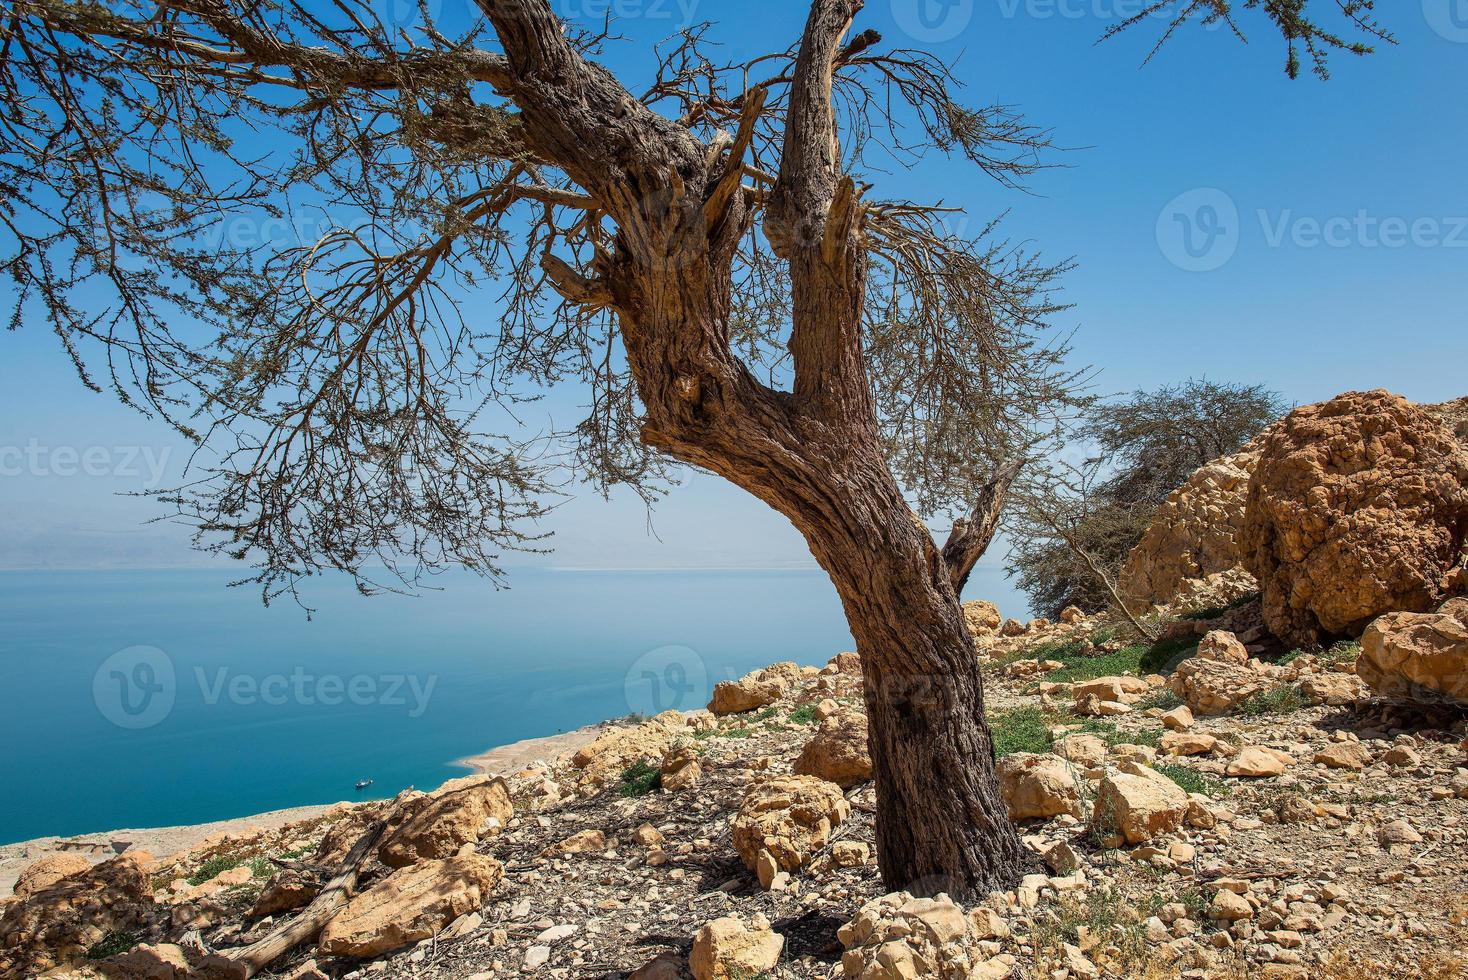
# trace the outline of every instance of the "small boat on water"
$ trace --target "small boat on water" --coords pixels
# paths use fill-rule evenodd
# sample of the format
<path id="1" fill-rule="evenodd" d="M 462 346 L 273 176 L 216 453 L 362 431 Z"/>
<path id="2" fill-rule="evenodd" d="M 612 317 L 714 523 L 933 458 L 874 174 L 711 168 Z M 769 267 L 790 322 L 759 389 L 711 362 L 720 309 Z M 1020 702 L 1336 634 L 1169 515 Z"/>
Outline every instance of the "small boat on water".
<path id="1" fill-rule="evenodd" d="M 370 778 L 357 781 L 354 788 L 359 791 L 363 790 L 371 786 L 374 781 Z"/>

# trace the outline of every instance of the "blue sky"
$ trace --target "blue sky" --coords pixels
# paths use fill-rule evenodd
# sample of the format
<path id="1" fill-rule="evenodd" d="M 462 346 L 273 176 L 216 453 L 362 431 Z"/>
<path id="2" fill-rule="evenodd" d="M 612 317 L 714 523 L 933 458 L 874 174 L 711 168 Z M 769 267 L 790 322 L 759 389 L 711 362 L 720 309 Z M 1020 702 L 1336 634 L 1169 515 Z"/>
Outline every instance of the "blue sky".
<path id="1" fill-rule="evenodd" d="M 954 0 L 928 28 L 902 0 L 870 0 L 857 26 L 877 28 L 891 45 L 924 45 L 953 61 L 971 102 L 1012 104 L 1070 148 L 1022 194 L 1004 190 L 964 164 L 932 158 L 914 171 L 872 175 L 877 196 L 943 200 L 970 209 L 975 226 L 1007 208 L 1006 232 L 1056 259 L 1075 257 L 1063 296 L 1076 306 L 1058 321 L 1076 331 L 1075 360 L 1099 367 L 1102 391 L 1123 391 L 1196 377 L 1270 385 L 1292 401 L 1309 402 L 1352 388 L 1385 387 L 1424 402 L 1468 394 L 1468 196 L 1462 170 L 1468 155 L 1468 4 L 1463 0 L 1411 0 L 1381 9 L 1383 22 L 1401 41 L 1367 58 L 1335 56 L 1331 81 L 1285 79 L 1283 45 L 1263 21 L 1244 14 L 1248 45 L 1221 31 L 1193 27 L 1143 68 L 1158 27 L 1144 26 L 1102 45 L 1096 40 L 1135 0 Z M 194 562 L 182 531 L 143 523 L 159 512 L 146 500 L 118 495 L 179 476 L 186 451 L 162 428 L 79 386 L 44 321 L 0 339 L 0 567 L 176 566 Z M 640 503 L 584 496 L 554 514 L 555 564 L 592 567 L 787 566 L 810 562 L 801 541 L 779 516 L 712 477 L 696 477 L 658 509 L 652 536 Z M 631 83 L 647 81 L 649 45 L 690 21 L 712 20 L 731 60 L 782 47 L 798 35 L 804 10 L 788 0 L 554 0 L 557 11 L 575 17 L 621 14 L 608 63 Z M 569 410 L 580 393 L 567 389 L 553 394 L 548 411 Z"/>

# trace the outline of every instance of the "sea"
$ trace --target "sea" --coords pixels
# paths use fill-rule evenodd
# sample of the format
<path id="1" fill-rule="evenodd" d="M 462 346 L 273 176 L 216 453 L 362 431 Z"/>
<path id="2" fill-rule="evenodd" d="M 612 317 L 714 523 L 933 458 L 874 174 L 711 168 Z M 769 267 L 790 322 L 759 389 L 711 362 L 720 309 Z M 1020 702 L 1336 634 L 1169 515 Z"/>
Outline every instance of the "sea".
<path id="1" fill-rule="evenodd" d="M 361 595 L 349 581 L 310 580 L 302 593 L 311 613 L 285 598 L 264 606 L 255 587 L 231 587 L 227 570 L 0 572 L 0 843 L 120 829 L 194 824 L 304 805 L 390 796 L 411 785 L 425 790 L 468 771 L 459 760 L 517 740 L 553 735 L 612 718 L 703 706 L 714 683 L 784 659 L 815 666 L 853 645 L 834 588 L 820 570 L 579 570 L 511 569 L 507 590 L 468 574 L 440 576 L 415 595 Z M 997 570 L 979 569 L 994 591 L 1008 591 Z"/>

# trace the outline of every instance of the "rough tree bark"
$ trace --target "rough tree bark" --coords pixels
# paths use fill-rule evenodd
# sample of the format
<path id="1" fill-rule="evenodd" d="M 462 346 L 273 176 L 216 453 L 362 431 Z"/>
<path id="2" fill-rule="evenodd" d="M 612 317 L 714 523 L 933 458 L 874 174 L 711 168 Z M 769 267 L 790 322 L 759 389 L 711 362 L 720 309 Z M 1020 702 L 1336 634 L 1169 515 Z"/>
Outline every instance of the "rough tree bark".
<path id="1" fill-rule="evenodd" d="M 530 148 L 567 169 L 618 221 L 617 249 L 600 260 L 594 282 L 552 262 L 545 267 L 568 298 L 596 297 L 617 312 L 633 376 L 646 412 L 643 440 L 680 460 L 711 470 L 756 495 L 791 520 L 837 588 L 863 661 L 878 803 L 877 851 L 884 880 L 890 888 L 970 896 L 1013 885 L 1025 858 L 998 791 L 977 661 L 961 613 L 955 579 L 923 523 L 907 505 L 882 453 L 860 331 L 866 274 L 860 191 L 842 169 L 832 100 L 832 75 L 860 0 L 814 0 L 794 70 L 780 170 L 765 213 L 763 231 L 791 271 L 793 392 L 778 392 L 759 383 L 730 351 L 727 326 L 733 251 L 754 220 L 743 193 L 729 193 L 726 177 L 738 158 L 720 168 L 686 132 L 629 98 L 611 77 L 572 50 L 543 0 L 480 0 L 506 48 L 511 78 L 501 87 L 520 107 Z"/>

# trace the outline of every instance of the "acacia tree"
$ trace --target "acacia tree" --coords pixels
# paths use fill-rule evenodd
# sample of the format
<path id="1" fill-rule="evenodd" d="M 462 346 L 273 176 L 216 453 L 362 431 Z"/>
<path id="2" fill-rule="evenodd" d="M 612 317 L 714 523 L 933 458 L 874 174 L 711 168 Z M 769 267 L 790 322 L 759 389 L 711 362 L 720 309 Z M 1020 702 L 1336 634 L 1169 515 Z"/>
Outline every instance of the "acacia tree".
<path id="1" fill-rule="evenodd" d="M 111 390 L 201 442 L 201 477 L 171 497 L 197 523 L 205 545 L 253 562 L 268 597 L 323 569 L 346 570 L 371 590 L 379 563 L 406 581 L 449 564 L 498 575 L 497 552 L 537 546 L 543 496 L 566 463 L 600 484 L 657 493 L 669 459 L 719 474 L 790 519 L 838 590 L 862 659 L 878 800 L 878 856 L 889 887 L 969 895 L 1012 884 L 1025 859 L 997 791 L 979 671 L 961 615 L 958 590 L 988 538 L 1016 459 L 1073 403 L 1076 378 L 1063 367 L 1064 345 L 1044 338 L 1055 269 L 1001 243 L 953 234 L 944 209 L 876 198 L 858 174 L 876 158 L 908 165 L 929 148 L 960 155 L 1008 187 L 1035 171 L 1048 138 L 1005 107 L 964 108 L 944 64 L 923 51 L 886 50 L 873 30 L 848 37 L 862 0 L 815 0 L 795 46 L 742 64 L 716 64 L 695 27 L 658 52 L 656 76 L 639 95 L 596 62 L 606 35 L 569 32 L 544 0 L 477 0 L 484 18 L 451 37 L 429 21 L 412 38 L 379 22 L 370 3 L 206 0 L 13 0 L 0 25 L 6 271 L 16 286 L 15 326 L 39 304 L 88 385 Z M 530 391 L 572 377 L 593 392 L 584 422 L 536 437 L 486 434 L 489 420 L 513 419 Z M 349 208 L 359 216 L 290 247 L 216 234 L 239 215 L 292 215 L 299 206 Z M 974 508 L 941 549 L 908 500 L 925 512 Z M 1269 12 L 1291 43 L 1326 44 L 1297 6 Z M 1191 5 L 1185 16 L 1229 16 L 1226 5 Z"/>

